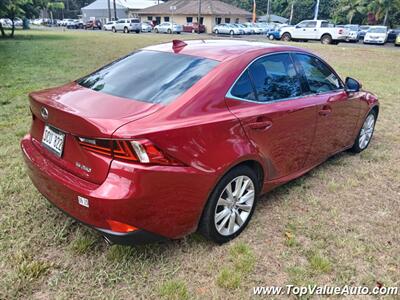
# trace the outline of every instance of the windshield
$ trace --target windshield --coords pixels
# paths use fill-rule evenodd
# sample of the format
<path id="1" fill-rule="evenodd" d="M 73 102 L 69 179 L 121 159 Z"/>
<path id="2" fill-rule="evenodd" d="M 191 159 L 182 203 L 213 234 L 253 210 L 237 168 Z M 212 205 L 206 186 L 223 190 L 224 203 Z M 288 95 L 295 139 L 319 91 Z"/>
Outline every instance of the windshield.
<path id="1" fill-rule="evenodd" d="M 76 82 L 82 86 L 93 90 L 112 95 L 130 99 L 138 100 L 150 103 L 156 103 L 167 104 L 175 99 L 186 91 L 218 64 L 216 61 L 199 57 L 162 52 L 152 51 L 139 51 L 131 54 L 114 62 L 91 74 Z"/>
<path id="2" fill-rule="evenodd" d="M 368 30 L 370 31 L 368 32 L 373 33 L 386 33 L 386 29 L 384 28 L 372 28 Z"/>

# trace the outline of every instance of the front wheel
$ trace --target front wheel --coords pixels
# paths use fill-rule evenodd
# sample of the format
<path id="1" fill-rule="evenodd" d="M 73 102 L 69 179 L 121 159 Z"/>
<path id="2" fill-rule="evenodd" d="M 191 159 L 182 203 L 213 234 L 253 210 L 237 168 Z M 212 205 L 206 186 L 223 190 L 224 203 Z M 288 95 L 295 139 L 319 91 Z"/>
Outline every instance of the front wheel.
<path id="1" fill-rule="evenodd" d="M 153 31 L 155 31 L 155 33 L 159 33 L 159 30 L 157 28 Z"/>
<path id="2" fill-rule="evenodd" d="M 274 40 L 274 35 L 270 34 L 271 35 L 268 35 L 269 40 Z"/>
<path id="3" fill-rule="evenodd" d="M 114 27 L 112 27 L 112 32 L 115 33 L 116 33 L 116 28 Z"/>
<path id="4" fill-rule="evenodd" d="M 292 38 L 290 34 L 288 33 L 284 33 L 281 38 L 283 41 L 287 42 L 291 41 Z"/>
<path id="5" fill-rule="evenodd" d="M 353 146 L 350 150 L 355 153 L 359 153 L 366 149 L 368 147 L 373 135 L 377 116 L 375 111 L 371 111 L 366 117 L 357 137 L 356 138 Z"/>
<path id="6" fill-rule="evenodd" d="M 219 34 L 219 31 L 217 29 L 213 32 L 217 35 Z"/>
<path id="7" fill-rule="evenodd" d="M 234 31 L 232 29 L 230 32 L 231 37 L 232 36 L 234 35 Z"/>
<path id="8" fill-rule="evenodd" d="M 228 242 L 240 234 L 245 228 L 249 222 L 254 211 L 259 192 L 259 188 L 256 171 L 247 166 L 242 165 L 235 168 L 228 172 L 219 182 L 210 196 L 203 212 L 199 226 L 199 232 L 208 239 L 220 244 Z"/>
<path id="9" fill-rule="evenodd" d="M 172 30 L 170 29 L 168 29 L 167 32 L 168 34 L 172 34 Z"/>
<path id="10" fill-rule="evenodd" d="M 124 27 L 123 33 L 124 32 L 125 33 L 129 33 L 129 31 L 127 27 Z"/>

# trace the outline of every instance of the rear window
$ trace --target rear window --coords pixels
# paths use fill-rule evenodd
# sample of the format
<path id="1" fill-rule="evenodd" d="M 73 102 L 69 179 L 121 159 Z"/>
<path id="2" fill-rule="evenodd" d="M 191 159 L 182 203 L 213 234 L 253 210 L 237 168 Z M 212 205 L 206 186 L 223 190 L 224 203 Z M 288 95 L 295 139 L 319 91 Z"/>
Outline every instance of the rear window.
<path id="1" fill-rule="evenodd" d="M 137 100 L 150 103 L 168 104 L 186 91 L 218 64 L 218 61 L 192 56 L 170 53 L 151 51 L 140 51 L 131 54 L 108 65 L 88 76 L 76 81 L 82 86 L 93 90 L 120 97 Z"/>

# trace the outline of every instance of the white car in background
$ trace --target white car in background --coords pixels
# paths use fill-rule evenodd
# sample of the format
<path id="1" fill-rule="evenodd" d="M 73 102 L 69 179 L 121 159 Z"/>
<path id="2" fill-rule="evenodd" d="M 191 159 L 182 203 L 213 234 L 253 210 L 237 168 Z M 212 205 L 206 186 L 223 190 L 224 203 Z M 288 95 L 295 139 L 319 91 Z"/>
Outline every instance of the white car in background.
<path id="1" fill-rule="evenodd" d="M 238 35 L 245 34 L 244 30 L 235 26 L 233 25 L 235 24 L 224 23 L 220 23 L 222 24 L 215 25 L 213 29 L 213 33 L 217 34 L 223 34 Z"/>
<path id="2" fill-rule="evenodd" d="M 349 24 L 348 24 L 343 27 L 348 30 L 348 35 L 346 39 L 347 42 L 354 42 L 354 43 L 358 42 L 359 36 L 358 38 L 359 30 L 359 25 Z"/>
<path id="3" fill-rule="evenodd" d="M 164 22 L 160 24 L 155 26 L 154 28 L 154 32 L 157 33 L 170 33 L 168 34 L 176 33 L 180 34 L 183 30 L 183 26 L 176 23 L 166 22 Z"/>
<path id="4" fill-rule="evenodd" d="M 103 26 L 103 30 L 108 31 L 112 31 L 113 29 L 114 26 L 115 28 L 116 21 L 108 21 L 110 22 L 106 22 Z"/>
<path id="5" fill-rule="evenodd" d="M 243 24 L 248 28 L 249 28 L 253 30 L 255 34 L 262 34 L 264 31 L 265 30 L 261 27 L 260 27 L 255 23 L 248 22 Z"/>
<path id="6" fill-rule="evenodd" d="M 386 43 L 388 35 L 388 30 L 386 26 L 373 26 L 366 32 L 363 43 L 366 44 L 379 44 L 383 45 Z"/>
<path id="7" fill-rule="evenodd" d="M 150 24 L 146 22 L 142 22 L 141 25 L 141 31 L 144 32 L 151 32 L 153 28 Z"/>
<path id="8" fill-rule="evenodd" d="M 125 33 L 133 32 L 140 33 L 141 31 L 141 23 L 139 19 L 135 18 L 131 18 L 129 19 L 119 19 L 112 28 L 112 30 L 113 32 L 122 31 Z"/>
<path id="9" fill-rule="evenodd" d="M 244 32 L 244 34 L 253 34 L 256 32 L 251 28 L 249 28 L 242 24 L 237 23 L 232 25 L 238 28 L 243 30 Z"/>

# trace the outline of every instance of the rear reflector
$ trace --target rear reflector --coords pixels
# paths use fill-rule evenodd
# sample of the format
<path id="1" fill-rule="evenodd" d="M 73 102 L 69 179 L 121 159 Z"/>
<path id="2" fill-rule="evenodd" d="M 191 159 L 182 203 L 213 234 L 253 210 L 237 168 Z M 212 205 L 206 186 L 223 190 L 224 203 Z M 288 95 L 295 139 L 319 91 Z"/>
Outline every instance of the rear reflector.
<path id="1" fill-rule="evenodd" d="M 132 232 L 137 230 L 139 229 L 135 227 L 128 224 L 123 223 L 113 220 L 109 220 L 108 218 L 107 222 L 109 225 L 111 230 L 115 232 L 119 232 L 124 233 Z"/>

